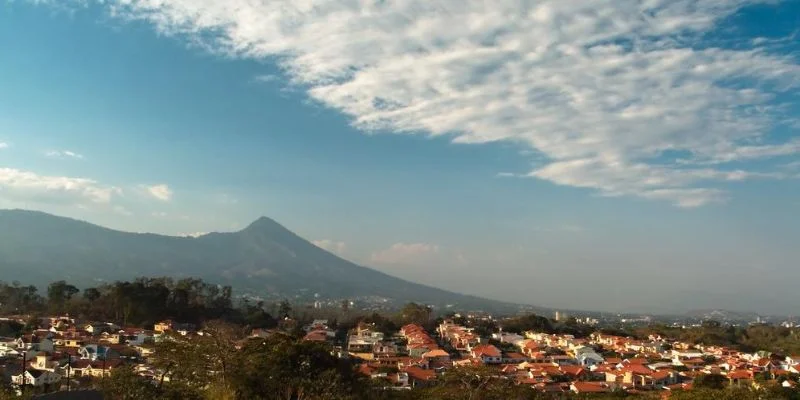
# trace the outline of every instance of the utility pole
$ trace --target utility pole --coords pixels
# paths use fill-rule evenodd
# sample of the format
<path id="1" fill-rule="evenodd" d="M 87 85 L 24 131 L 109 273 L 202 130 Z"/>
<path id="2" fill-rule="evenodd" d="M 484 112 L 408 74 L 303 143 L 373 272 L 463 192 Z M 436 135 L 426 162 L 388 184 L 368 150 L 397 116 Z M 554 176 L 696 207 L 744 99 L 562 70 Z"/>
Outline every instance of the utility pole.
<path id="1" fill-rule="evenodd" d="M 68 354 L 67 374 L 67 391 L 69 392 L 71 389 L 71 354 Z"/>
<path id="2" fill-rule="evenodd" d="M 23 350 L 22 357 L 22 365 L 21 380 L 20 391 L 24 394 L 25 389 L 26 373 L 26 356 L 27 352 Z"/>

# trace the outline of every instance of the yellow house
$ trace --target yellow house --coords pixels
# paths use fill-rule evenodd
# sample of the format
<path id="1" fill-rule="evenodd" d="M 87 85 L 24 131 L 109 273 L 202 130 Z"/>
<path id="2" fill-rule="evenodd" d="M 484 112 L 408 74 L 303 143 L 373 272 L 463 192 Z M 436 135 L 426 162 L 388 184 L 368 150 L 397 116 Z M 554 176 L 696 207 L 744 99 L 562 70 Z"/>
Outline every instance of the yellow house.
<path id="1" fill-rule="evenodd" d="M 172 329 L 173 324 L 171 320 L 165 320 L 167 321 L 162 321 L 155 324 L 154 327 L 154 331 L 157 333 L 163 333 Z"/>

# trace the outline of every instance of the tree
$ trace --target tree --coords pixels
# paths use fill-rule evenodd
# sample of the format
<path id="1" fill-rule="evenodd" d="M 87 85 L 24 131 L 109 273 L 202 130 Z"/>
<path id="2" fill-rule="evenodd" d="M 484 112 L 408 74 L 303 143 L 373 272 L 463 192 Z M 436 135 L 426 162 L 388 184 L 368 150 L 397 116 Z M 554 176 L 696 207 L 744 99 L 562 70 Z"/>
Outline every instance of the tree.
<path id="1" fill-rule="evenodd" d="M 289 301 L 284 299 L 280 302 L 278 310 L 278 315 L 280 318 L 284 318 L 289 316 L 292 310 L 291 303 L 290 305 Z"/>
<path id="2" fill-rule="evenodd" d="M 347 361 L 334 357 L 326 345 L 314 342 L 298 341 L 286 335 L 276 335 L 269 338 L 250 340 L 241 351 L 242 357 L 237 365 L 239 368 L 233 376 L 233 386 L 237 392 L 237 399 L 280 399 L 291 400 L 356 399 L 369 398 L 367 379 L 356 372 L 353 365 Z"/>
<path id="3" fill-rule="evenodd" d="M 97 300 L 101 297 L 101 295 L 100 291 L 96 288 L 88 288 L 83 291 L 83 298 L 89 302 L 93 302 Z"/>
<path id="4" fill-rule="evenodd" d="M 702 374 L 693 379 L 693 385 L 695 388 L 718 389 L 722 389 L 726 387 L 727 381 L 725 377 L 720 374 Z"/>
<path id="5" fill-rule="evenodd" d="M 152 380 L 139 376 L 130 366 L 122 366 L 114 369 L 110 376 L 102 381 L 100 386 L 104 399 L 111 400 L 147 400 L 160 398 L 158 389 Z"/>
<path id="6" fill-rule="evenodd" d="M 188 392 L 194 391 L 199 392 L 210 385 L 217 384 L 226 387 L 231 379 L 232 369 L 237 363 L 238 353 L 234 344 L 243 336 L 238 327 L 225 322 L 217 320 L 208 322 L 204 328 L 202 336 L 192 337 L 187 337 L 176 334 L 168 334 L 166 338 L 157 343 L 152 364 L 170 378 L 170 382 L 175 381 Z"/>
<path id="7" fill-rule="evenodd" d="M 402 324 L 409 324 L 426 325 L 430 320 L 432 312 L 432 308 L 428 306 L 411 302 L 411 303 L 406 304 L 400 312 L 399 318 Z"/>
<path id="8" fill-rule="evenodd" d="M 65 282 L 64 280 L 51 282 L 47 289 L 47 297 L 48 303 L 52 310 L 59 312 L 65 308 L 65 303 L 69 301 L 73 296 L 79 292 L 78 288 Z"/>
<path id="9" fill-rule="evenodd" d="M 517 385 L 514 381 L 499 374 L 497 370 L 483 366 L 455 368 L 446 372 L 438 381 L 437 385 L 433 388 L 426 398 L 433 398 L 445 400 L 502 400 L 531 399 L 534 395 L 532 389 L 523 385 Z"/>

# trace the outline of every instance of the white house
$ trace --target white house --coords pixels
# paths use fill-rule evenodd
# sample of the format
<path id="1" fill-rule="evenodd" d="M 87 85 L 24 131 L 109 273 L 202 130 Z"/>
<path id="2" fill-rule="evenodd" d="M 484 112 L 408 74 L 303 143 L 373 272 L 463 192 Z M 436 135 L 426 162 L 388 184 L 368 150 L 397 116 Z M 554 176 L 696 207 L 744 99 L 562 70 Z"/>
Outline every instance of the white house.
<path id="1" fill-rule="evenodd" d="M 593 349 L 576 352 L 576 359 L 580 365 L 588 367 L 599 365 L 604 362 L 604 358 L 600 355 L 596 353 Z"/>
<path id="2" fill-rule="evenodd" d="M 140 346 L 147 342 L 153 342 L 154 338 L 152 334 L 144 331 L 141 331 L 128 336 L 127 343 L 132 346 Z"/>
<path id="3" fill-rule="evenodd" d="M 15 349 L 9 348 L 4 348 L 0 347 L 0 357 L 16 357 L 22 354 Z"/>
<path id="4" fill-rule="evenodd" d="M 119 353 L 109 347 L 100 345 L 91 344 L 83 347 L 79 349 L 79 355 L 81 359 L 87 359 L 93 361 L 97 360 L 110 359 L 114 359 L 119 358 Z"/>
<path id="5" fill-rule="evenodd" d="M 61 380 L 61 376 L 53 372 L 41 370 L 26 370 L 24 374 L 20 373 L 11 377 L 12 383 L 16 385 L 25 385 L 40 386 L 58 384 Z"/>
<path id="6" fill-rule="evenodd" d="M 525 338 L 522 336 L 515 333 L 510 333 L 501 331 L 501 332 L 492 334 L 492 338 L 502 343 L 506 343 L 515 344 L 515 345 L 519 342 L 523 341 Z"/>
<path id="7" fill-rule="evenodd" d="M 0 337 L 0 348 L 12 349 L 16 349 L 17 348 L 19 343 L 17 339 L 14 338 Z"/>
<path id="8" fill-rule="evenodd" d="M 496 347 L 490 344 L 476 346 L 470 349 L 470 354 L 472 358 L 476 359 L 480 359 L 483 363 L 488 364 L 497 364 L 502 363 L 502 354 L 500 350 Z"/>

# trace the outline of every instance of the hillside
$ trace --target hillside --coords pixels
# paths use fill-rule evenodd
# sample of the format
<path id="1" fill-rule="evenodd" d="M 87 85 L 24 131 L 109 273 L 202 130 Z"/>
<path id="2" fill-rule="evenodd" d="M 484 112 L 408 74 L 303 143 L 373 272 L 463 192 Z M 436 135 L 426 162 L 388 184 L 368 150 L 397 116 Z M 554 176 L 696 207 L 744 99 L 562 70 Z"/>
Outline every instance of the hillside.
<path id="1" fill-rule="evenodd" d="M 269 218 L 260 218 L 241 232 L 213 233 L 195 238 L 121 232 L 80 221 L 32 211 L 0 210 L 0 274 L 3 280 L 43 285 L 53 280 L 64 279 L 81 286 L 91 286 L 104 282 L 146 276 L 197 277 L 220 284 L 229 284 L 239 291 L 264 296 L 287 296 L 320 294 L 324 298 L 353 298 L 365 296 L 382 296 L 399 302 L 414 301 L 442 306 L 450 304 L 459 309 L 478 309 L 498 311 L 514 311 L 515 305 L 455 293 L 407 281 L 349 262 L 310 243 Z"/>

